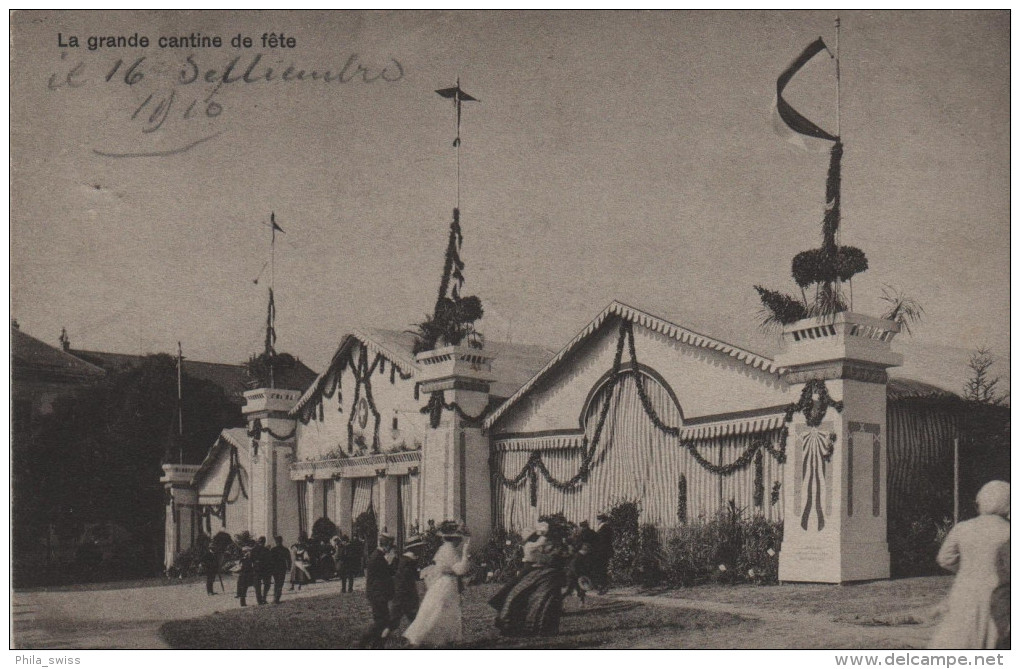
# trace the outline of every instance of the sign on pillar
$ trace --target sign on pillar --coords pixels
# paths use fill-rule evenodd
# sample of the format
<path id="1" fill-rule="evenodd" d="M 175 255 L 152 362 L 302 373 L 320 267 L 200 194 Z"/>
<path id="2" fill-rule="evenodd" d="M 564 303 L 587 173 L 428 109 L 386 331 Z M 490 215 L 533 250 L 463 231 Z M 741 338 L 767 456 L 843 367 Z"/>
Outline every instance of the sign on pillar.
<path id="1" fill-rule="evenodd" d="M 902 356 L 891 351 L 890 343 L 898 330 L 896 323 L 844 312 L 833 317 L 801 320 L 784 328 L 787 349 L 776 361 L 797 400 L 787 409 L 787 438 L 783 488 L 784 529 L 779 566 L 779 580 L 836 583 L 889 578 L 889 558 L 887 536 L 886 368 L 902 364 Z"/>

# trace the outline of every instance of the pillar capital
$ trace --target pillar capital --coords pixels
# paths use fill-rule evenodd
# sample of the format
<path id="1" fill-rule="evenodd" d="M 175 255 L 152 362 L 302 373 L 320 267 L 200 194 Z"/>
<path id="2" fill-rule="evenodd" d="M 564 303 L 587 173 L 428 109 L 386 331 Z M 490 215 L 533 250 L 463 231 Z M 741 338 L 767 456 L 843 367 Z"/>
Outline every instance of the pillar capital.
<path id="1" fill-rule="evenodd" d="M 463 346 L 449 346 L 419 353 L 415 358 L 421 370 L 419 383 L 422 391 L 429 393 L 440 390 L 460 390 L 473 391 L 487 394 L 494 379 L 491 370 L 491 364 L 493 357 L 482 350 Z"/>
<path id="2" fill-rule="evenodd" d="M 806 374 L 814 374 L 813 378 L 845 378 L 866 375 L 864 370 L 879 371 L 903 364 L 903 355 L 891 351 L 891 343 L 900 330 L 899 325 L 894 322 L 851 312 L 843 312 L 831 316 L 808 318 L 783 327 L 784 351 L 774 360 L 783 370 L 784 376 L 794 375 L 793 383 L 803 382 L 800 377 Z"/>

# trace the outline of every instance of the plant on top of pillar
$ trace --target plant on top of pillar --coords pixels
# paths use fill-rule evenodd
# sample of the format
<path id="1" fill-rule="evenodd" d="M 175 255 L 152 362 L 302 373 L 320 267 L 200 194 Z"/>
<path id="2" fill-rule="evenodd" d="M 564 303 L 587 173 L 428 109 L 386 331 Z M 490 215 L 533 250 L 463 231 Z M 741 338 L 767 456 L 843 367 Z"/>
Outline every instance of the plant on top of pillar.
<path id="1" fill-rule="evenodd" d="M 463 270 L 465 266 L 459 253 L 463 238 L 459 220 L 459 209 L 455 208 L 449 234 L 442 277 L 433 313 L 414 325 L 414 330 L 409 331 L 416 337 L 413 347 L 414 354 L 449 345 L 458 345 L 466 340 L 469 346 L 481 349 L 484 344 L 484 336 L 475 329 L 475 322 L 483 317 L 484 312 L 481 301 L 477 296 L 460 296 L 464 281 Z"/>
<path id="2" fill-rule="evenodd" d="M 825 208 L 822 224 L 822 242 L 819 248 L 802 251 L 793 258 L 791 269 L 792 276 L 800 291 L 800 298 L 755 285 L 763 306 L 761 325 L 763 329 L 770 330 L 806 317 L 820 317 L 831 316 L 852 308 L 852 277 L 868 269 L 868 261 L 863 251 L 855 247 L 839 245 L 841 165 L 844 148 L 838 125 L 835 133 L 828 132 L 801 114 L 783 98 L 783 91 L 800 69 L 817 54 L 828 49 L 820 37 L 805 49 L 777 79 L 776 109 L 785 126 L 776 126 L 793 143 L 806 147 L 804 137 L 811 137 L 813 141 L 832 142 L 826 183 Z M 837 56 L 836 82 L 838 91 L 839 80 Z M 849 295 L 844 290 L 844 284 L 849 285 Z"/>
<path id="3" fill-rule="evenodd" d="M 827 203 L 822 224 L 822 242 L 821 247 L 800 252 L 791 261 L 791 275 L 800 290 L 800 298 L 758 285 L 754 286 L 762 303 L 761 325 L 766 331 L 809 317 L 831 316 L 852 308 L 852 277 L 868 269 L 868 259 L 860 248 L 838 244 L 838 235 L 840 220 L 840 166 L 843 146 L 838 140 L 832 148 L 826 188 Z M 849 294 L 844 287 L 849 286 Z"/>

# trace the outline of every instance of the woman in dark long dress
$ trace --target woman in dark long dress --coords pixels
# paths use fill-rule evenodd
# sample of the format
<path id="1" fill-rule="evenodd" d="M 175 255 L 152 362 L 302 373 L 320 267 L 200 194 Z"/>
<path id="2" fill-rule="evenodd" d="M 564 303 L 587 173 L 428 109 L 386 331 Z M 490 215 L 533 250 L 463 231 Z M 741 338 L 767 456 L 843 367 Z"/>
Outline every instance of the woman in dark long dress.
<path id="1" fill-rule="evenodd" d="M 566 584 L 564 569 L 566 557 L 565 547 L 559 541 L 550 541 L 546 535 L 548 527 L 541 522 L 536 532 L 524 545 L 525 558 L 523 571 L 516 580 L 499 591 L 488 603 L 497 611 L 496 625 L 503 634 L 510 636 L 546 636 L 558 633 L 563 603 L 563 590 Z"/>

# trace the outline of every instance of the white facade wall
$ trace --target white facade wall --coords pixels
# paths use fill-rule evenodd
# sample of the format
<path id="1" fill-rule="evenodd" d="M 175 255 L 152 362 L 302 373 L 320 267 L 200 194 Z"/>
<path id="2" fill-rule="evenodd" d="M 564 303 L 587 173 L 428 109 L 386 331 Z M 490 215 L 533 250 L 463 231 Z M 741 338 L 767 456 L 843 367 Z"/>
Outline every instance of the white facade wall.
<path id="1" fill-rule="evenodd" d="M 418 400 L 414 399 L 414 378 L 403 380 L 397 372 L 391 375 L 392 363 L 388 360 L 377 366 L 370 379 L 374 404 L 380 416 L 378 433 L 381 453 L 418 449 L 423 445 L 429 418 L 419 412 L 429 399 L 423 396 Z M 348 452 L 348 424 L 354 405 L 356 381 L 352 370 L 345 365 L 340 376 L 340 386 L 331 398 L 323 397 L 321 409 L 315 409 L 308 424 L 298 423 L 296 462 L 323 459 L 339 451 Z M 356 418 L 353 426 L 354 436 L 361 435 L 371 453 L 375 422 L 374 415 L 369 411 L 366 424 L 363 429 Z M 360 343 L 355 343 L 351 352 L 356 362 L 364 351 Z M 326 390 L 333 388 L 333 378 L 327 378 L 325 385 Z M 368 365 L 372 365 L 374 354 L 369 354 Z M 392 429 L 394 417 L 397 421 L 397 430 Z M 366 398 L 363 387 L 358 398 Z"/>
<path id="2" fill-rule="evenodd" d="M 639 363 L 652 368 L 662 376 L 679 400 L 685 421 L 716 415 L 778 406 L 790 402 L 786 385 L 776 374 L 760 370 L 721 352 L 682 343 L 672 338 L 634 324 L 635 347 Z M 611 318 L 607 322 L 512 408 L 492 427 L 495 433 L 530 433 L 548 430 L 579 429 L 578 420 L 589 392 L 602 376 L 611 370 L 619 335 L 619 318 Z M 629 350 L 625 345 L 622 362 L 630 362 Z"/>

